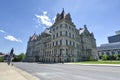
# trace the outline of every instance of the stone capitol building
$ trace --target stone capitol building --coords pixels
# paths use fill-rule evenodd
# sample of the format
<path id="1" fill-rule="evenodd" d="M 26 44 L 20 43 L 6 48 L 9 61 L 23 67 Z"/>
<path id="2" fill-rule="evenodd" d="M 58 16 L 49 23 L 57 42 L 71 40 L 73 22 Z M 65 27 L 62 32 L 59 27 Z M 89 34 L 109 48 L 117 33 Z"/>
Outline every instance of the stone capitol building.
<path id="1" fill-rule="evenodd" d="M 87 28 L 85 24 L 84 27 L 84 28 L 77 29 L 72 20 L 70 13 L 66 14 L 63 9 L 63 11 L 62 12 L 57 14 L 56 17 L 54 24 L 50 27 L 45 29 L 45 31 L 38 35 L 35 34 L 30 37 L 28 43 L 26 52 L 26 56 L 25 61 L 32 62 L 46 62 L 50 63 L 61 62 L 74 62 L 86 60 L 89 60 L 90 58 L 91 57 L 95 59 L 98 59 L 97 52 L 96 43 L 96 39 L 94 37 L 93 33 L 90 33 Z"/>

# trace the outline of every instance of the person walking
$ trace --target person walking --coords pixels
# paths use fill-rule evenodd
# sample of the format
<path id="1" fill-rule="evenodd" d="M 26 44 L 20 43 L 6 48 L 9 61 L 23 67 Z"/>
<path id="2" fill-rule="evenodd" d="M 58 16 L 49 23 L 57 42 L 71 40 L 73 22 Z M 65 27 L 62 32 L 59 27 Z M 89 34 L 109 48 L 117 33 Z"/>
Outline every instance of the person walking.
<path id="1" fill-rule="evenodd" d="M 12 61 L 14 49 L 12 48 L 9 55 L 8 56 L 7 64 L 10 65 L 10 63 L 13 65 Z"/>

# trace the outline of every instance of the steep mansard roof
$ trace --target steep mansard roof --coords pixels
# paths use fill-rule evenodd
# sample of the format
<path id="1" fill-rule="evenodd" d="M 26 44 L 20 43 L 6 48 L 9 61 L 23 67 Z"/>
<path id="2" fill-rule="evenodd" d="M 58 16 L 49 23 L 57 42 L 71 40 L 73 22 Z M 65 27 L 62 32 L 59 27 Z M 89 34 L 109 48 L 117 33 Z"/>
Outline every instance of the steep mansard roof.
<path id="1" fill-rule="evenodd" d="M 63 19 L 64 20 L 65 20 L 73 24 L 72 19 L 70 13 L 66 14 L 64 10 L 64 8 L 61 13 L 57 13 L 55 21 L 55 23 Z M 52 33 L 51 33 L 49 28 L 46 28 L 43 33 L 42 32 L 39 36 L 35 34 L 32 36 L 31 36 L 29 41 L 37 40 L 37 38 L 43 36 L 41 37 L 48 36 L 52 35 Z M 88 35 L 92 37 L 94 37 L 94 34 L 89 32 L 85 24 L 84 27 L 85 28 L 80 28 L 78 31 L 80 36 L 81 35 Z M 54 25 L 54 24 L 53 23 L 53 25 Z"/>
<path id="2" fill-rule="evenodd" d="M 94 36 L 93 32 L 90 33 L 87 28 L 85 24 L 84 27 L 85 28 L 80 28 L 79 30 L 79 34 L 82 35 L 88 35 L 92 37 L 94 37 Z"/>
<path id="3" fill-rule="evenodd" d="M 68 21 L 72 22 L 72 19 L 70 13 L 66 14 L 63 8 L 63 12 L 62 10 L 61 14 L 57 13 L 55 21 L 56 22 L 62 19 L 68 20 Z"/>
<path id="4" fill-rule="evenodd" d="M 40 33 L 42 34 L 36 35 L 35 33 L 30 37 L 29 41 L 33 41 L 39 39 L 37 38 L 42 37 L 51 36 L 53 34 L 51 33 L 49 28 L 47 28 L 43 31 L 45 32 Z"/>
<path id="5" fill-rule="evenodd" d="M 52 33 L 51 33 L 49 28 L 46 28 L 44 32 L 45 34 L 52 35 Z"/>
<path id="6" fill-rule="evenodd" d="M 37 35 L 34 33 L 30 38 L 29 40 L 31 41 L 36 40 L 38 35 Z"/>

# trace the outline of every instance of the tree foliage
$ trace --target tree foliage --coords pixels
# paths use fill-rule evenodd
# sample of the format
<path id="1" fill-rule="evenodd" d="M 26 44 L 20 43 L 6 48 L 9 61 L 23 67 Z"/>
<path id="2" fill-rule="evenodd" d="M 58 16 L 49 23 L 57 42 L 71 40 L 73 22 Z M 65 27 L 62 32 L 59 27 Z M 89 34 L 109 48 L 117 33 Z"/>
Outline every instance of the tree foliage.
<path id="1" fill-rule="evenodd" d="M 1 55 L 0 58 L 0 62 L 3 62 L 4 59 Z"/>
<path id="2" fill-rule="evenodd" d="M 94 56 L 90 56 L 89 60 L 91 61 L 95 61 L 96 60 L 92 57 Z"/>
<path id="3" fill-rule="evenodd" d="M 99 59 L 104 60 L 120 60 L 120 54 L 117 54 L 109 55 L 104 54 L 100 56 L 99 55 Z"/>
<path id="4" fill-rule="evenodd" d="M 101 59 L 104 60 L 109 60 L 109 56 L 105 54 L 103 55 L 102 55 Z"/>
<path id="5" fill-rule="evenodd" d="M 21 55 L 14 56 L 16 57 L 12 60 L 15 62 L 19 62 L 24 60 L 25 56 L 25 54 L 23 53 L 19 54 Z"/>

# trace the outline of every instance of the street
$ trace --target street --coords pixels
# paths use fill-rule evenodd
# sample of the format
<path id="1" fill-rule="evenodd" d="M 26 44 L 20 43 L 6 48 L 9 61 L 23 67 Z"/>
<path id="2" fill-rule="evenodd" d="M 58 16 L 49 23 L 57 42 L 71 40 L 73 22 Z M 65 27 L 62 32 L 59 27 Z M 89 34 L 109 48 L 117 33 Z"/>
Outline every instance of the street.
<path id="1" fill-rule="evenodd" d="M 116 66 L 98 66 L 88 65 L 72 64 L 49 64 L 33 63 L 25 63 L 19 62 L 21 63 L 14 63 L 15 66 L 35 76 L 36 76 L 42 80 L 119 80 L 120 78 L 120 67 Z"/>

